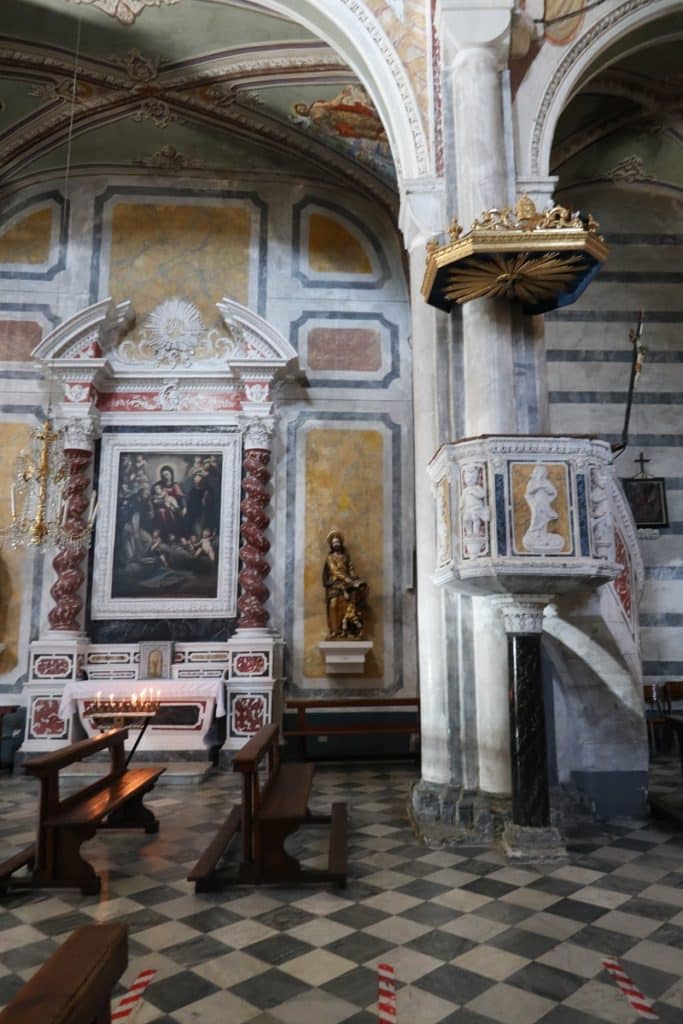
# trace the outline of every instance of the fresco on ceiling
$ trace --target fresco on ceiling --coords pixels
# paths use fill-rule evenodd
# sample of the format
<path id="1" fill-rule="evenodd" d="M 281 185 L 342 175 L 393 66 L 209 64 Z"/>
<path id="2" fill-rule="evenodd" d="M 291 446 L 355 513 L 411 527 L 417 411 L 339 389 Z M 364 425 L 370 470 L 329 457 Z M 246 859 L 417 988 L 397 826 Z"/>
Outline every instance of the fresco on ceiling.
<path id="1" fill-rule="evenodd" d="M 179 0 L 67 0 L 68 3 L 78 5 L 82 4 L 94 7 L 115 18 L 123 24 L 133 24 L 137 16 L 147 7 L 157 7 L 175 5 Z"/>
<path id="2" fill-rule="evenodd" d="M 428 76 L 431 44 L 427 13 L 428 5 L 422 0 L 365 0 L 365 5 L 371 10 L 396 51 L 411 81 L 416 99 L 425 123 L 429 122 L 429 98 L 430 94 Z"/>
<path id="3" fill-rule="evenodd" d="M 290 119 L 296 124 L 307 129 L 333 143 L 386 178 L 395 180 L 395 171 L 385 130 L 370 98 L 364 88 L 358 84 L 351 84 L 343 87 L 337 95 L 330 100 L 318 99 L 310 103 L 295 102 Z"/>
<path id="4" fill-rule="evenodd" d="M 557 45 L 565 45 L 573 39 L 579 30 L 583 22 L 583 10 L 587 0 L 545 0 L 545 7 L 544 18 L 546 22 L 545 37 L 548 41 Z"/>

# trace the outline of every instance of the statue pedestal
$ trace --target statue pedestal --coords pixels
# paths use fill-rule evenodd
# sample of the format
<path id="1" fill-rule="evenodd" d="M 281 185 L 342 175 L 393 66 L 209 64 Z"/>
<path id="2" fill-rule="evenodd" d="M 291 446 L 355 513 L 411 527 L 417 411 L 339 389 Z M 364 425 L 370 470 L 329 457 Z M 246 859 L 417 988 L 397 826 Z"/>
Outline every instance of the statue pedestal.
<path id="1" fill-rule="evenodd" d="M 373 641 L 351 640 L 331 640 L 329 641 L 321 641 L 318 646 L 325 660 L 326 674 L 331 675 L 352 675 L 363 674 L 366 656 L 373 646 Z"/>

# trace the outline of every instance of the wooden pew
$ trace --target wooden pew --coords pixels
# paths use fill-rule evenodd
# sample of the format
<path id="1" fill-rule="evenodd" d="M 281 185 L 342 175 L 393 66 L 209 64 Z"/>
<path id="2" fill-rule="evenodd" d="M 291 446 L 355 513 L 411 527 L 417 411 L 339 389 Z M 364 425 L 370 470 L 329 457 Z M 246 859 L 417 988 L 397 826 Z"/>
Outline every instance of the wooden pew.
<path id="1" fill-rule="evenodd" d="M 124 743 L 128 734 L 126 728 L 117 728 L 91 739 L 81 741 L 59 750 L 27 761 L 24 766 L 26 773 L 39 779 L 41 784 L 36 842 L 0 865 L 0 893 L 6 892 L 9 886 L 45 888 L 79 887 L 83 894 L 94 894 L 100 890 L 100 880 L 92 867 L 79 853 L 81 844 L 94 836 L 97 828 L 140 828 L 149 833 L 157 833 L 159 825 L 155 816 L 142 802 L 144 795 L 151 790 L 165 769 L 148 767 L 126 769 Z M 110 762 L 103 777 L 60 800 L 60 770 L 72 764 L 80 762 L 103 750 L 109 750 Z M 24 864 L 32 870 L 28 878 L 10 878 Z"/>
<path id="2" fill-rule="evenodd" d="M 300 746 L 297 756 L 307 759 L 306 738 L 311 737 L 363 735 L 381 736 L 386 735 L 420 735 L 419 698 L 343 698 L 339 699 L 286 699 L 285 704 L 285 715 L 291 717 L 291 712 L 296 712 L 295 724 L 286 722 L 283 731 L 284 740 L 295 739 L 299 741 Z M 385 714 L 391 710 L 400 712 L 394 719 L 377 722 L 367 722 L 367 713 L 373 711 Z M 343 717 L 342 721 L 328 712 L 339 712 Z M 316 722 L 311 722 L 309 712 L 316 716 Z"/>
<path id="3" fill-rule="evenodd" d="M 264 726 L 233 758 L 233 769 L 242 775 L 242 804 L 233 808 L 225 822 L 189 875 L 188 880 L 195 881 L 195 892 L 212 891 L 228 881 L 247 883 L 273 883 L 332 882 L 343 887 L 346 883 L 346 804 L 334 803 L 330 815 L 312 815 L 308 806 L 314 771 L 313 764 L 297 763 L 280 764 L 278 725 Z M 330 824 L 328 866 L 326 870 L 305 869 L 284 847 L 285 839 L 303 825 Z M 241 860 L 235 878 L 227 879 L 217 871 L 219 863 L 236 834 L 241 832 Z"/>
<path id="4" fill-rule="evenodd" d="M 126 968 L 128 960 L 127 926 L 122 923 L 84 925 L 73 932 L 0 1013 L 0 1024 L 110 1024 L 111 1018 L 110 1005 L 112 989 Z"/>

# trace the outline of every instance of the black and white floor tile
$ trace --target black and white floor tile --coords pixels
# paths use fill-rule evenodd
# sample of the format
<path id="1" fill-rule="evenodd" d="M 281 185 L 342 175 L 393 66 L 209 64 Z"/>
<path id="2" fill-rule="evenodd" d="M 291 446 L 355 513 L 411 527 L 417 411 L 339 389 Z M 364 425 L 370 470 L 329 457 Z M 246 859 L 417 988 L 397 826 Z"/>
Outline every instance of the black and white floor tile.
<path id="1" fill-rule="evenodd" d="M 569 863 L 545 867 L 511 866 L 498 850 L 487 847 L 430 850 L 417 843 L 404 810 L 414 769 L 401 764 L 319 767 L 314 782 L 314 806 L 322 809 L 335 800 L 346 800 L 350 811 L 349 882 L 347 889 L 235 887 L 216 894 L 196 896 L 186 874 L 237 796 L 237 778 L 221 772 L 198 788 L 159 786 L 148 800 L 162 823 L 157 837 L 120 832 L 97 836 L 85 852 L 104 880 L 100 896 L 84 898 L 71 891 L 27 892 L 7 896 L 0 903 L 0 1006 L 4 1005 L 75 927 L 91 921 L 121 920 L 130 927 L 129 967 L 117 991 L 122 993 L 144 967 L 158 971 L 135 1017 L 135 1024 L 302 1024 L 369 1024 L 377 1019 L 377 964 L 385 960 L 396 969 L 398 1024 L 630 1024 L 640 1018 L 601 965 L 606 955 L 617 958 L 664 1024 L 683 1022 L 683 833 L 657 821 L 640 828 L 631 823 L 590 828 L 569 839 Z M 37 792 L 29 779 L 0 776 L 0 860 L 32 839 Z M 300 855 L 312 864 L 323 858 L 324 830 L 311 828 L 293 838 Z M 677 767 L 671 760 L 653 766 L 653 788 L 681 785 Z"/>

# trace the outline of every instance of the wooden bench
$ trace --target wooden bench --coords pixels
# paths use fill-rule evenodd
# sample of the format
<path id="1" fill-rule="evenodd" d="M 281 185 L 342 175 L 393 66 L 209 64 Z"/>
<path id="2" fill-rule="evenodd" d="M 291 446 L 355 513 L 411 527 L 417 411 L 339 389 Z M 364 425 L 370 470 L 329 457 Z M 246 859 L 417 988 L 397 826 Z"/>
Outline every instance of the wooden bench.
<path id="1" fill-rule="evenodd" d="M 294 726 L 286 725 L 282 732 L 285 739 L 298 739 L 301 745 L 298 755 L 305 759 L 307 754 L 306 737 L 364 735 L 394 735 L 399 734 L 420 736 L 419 698 L 355 698 L 340 699 L 293 699 L 285 701 L 285 712 L 296 712 L 296 722 Z M 373 709 L 385 714 L 391 709 L 412 709 L 412 714 L 404 713 L 395 721 L 367 722 L 362 713 Z M 343 721 L 335 721 L 334 711 L 339 711 L 346 716 Z M 318 713 L 315 723 L 310 720 L 309 712 Z"/>
<path id="2" fill-rule="evenodd" d="M 126 968 L 128 960 L 128 945 L 127 926 L 122 923 L 82 925 L 56 950 L 50 958 L 30 979 L 0 1013 L 0 1024 L 110 1024 L 111 1018 L 110 1004 L 112 990 Z"/>
<path id="3" fill-rule="evenodd" d="M 280 764 L 278 725 L 264 727 L 235 754 L 232 769 L 242 774 L 242 804 L 232 809 L 223 825 L 189 875 L 188 880 L 195 882 L 195 892 L 212 891 L 228 881 L 244 883 L 273 883 L 332 882 L 341 886 L 346 885 L 346 804 L 334 803 L 330 815 L 313 815 L 308 806 L 314 771 L 314 765 L 303 763 Z M 326 870 L 305 869 L 285 848 L 285 840 L 302 825 L 330 824 L 328 866 Z M 233 838 L 241 832 L 241 859 L 235 877 L 228 879 L 218 871 L 218 866 Z"/>
<path id="4" fill-rule="evenodd" d="M 143 796 L 151 790 L 165 769 L 149 767 L 126 769 L 124 743 L 128 734 L 126 728 L 117 728 L 91 739 L 81 741 L 59 750 L 27 761 L 24 766 L 26 774 L 39 778 L 41 784 L 36 842 L 0 865 L 0 894 L 10 887 L 56 888 L 67 887 L 80 888 L 83 894 L 94 894 L 100 890 L 100 880 L 92 867 L 79 853 L 81 844 L 94 836 L 97 828 L 141 828 L 147 833 L 157 833 L 159 826 L 156 816 L 142 804 Z M 59 791 L 60 770 L 104 750 L 110 752 L 110 763 L 104 776 L 61 799 Z M 14 879 L 10 877 L 24 865 L 31 869 L 31 876 Z"/>

